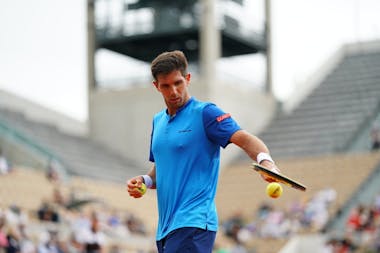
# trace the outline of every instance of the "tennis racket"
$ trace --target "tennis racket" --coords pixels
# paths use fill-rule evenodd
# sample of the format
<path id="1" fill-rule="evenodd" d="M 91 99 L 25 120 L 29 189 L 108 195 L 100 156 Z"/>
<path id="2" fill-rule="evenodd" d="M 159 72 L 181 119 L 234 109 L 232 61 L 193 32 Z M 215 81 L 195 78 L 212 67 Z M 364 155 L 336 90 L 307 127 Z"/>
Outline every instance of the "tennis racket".
<path id="1" fill-rule="evenodd" d="M 271 178 L 278 182 L 283 184 L 301 191 L 306 191 L 306 186 L 284 175 L 274 172 L 267 168 L 261 165 L 256 163 L 252 163 L 252 165 L 253 169 L 261 174 Z"/>

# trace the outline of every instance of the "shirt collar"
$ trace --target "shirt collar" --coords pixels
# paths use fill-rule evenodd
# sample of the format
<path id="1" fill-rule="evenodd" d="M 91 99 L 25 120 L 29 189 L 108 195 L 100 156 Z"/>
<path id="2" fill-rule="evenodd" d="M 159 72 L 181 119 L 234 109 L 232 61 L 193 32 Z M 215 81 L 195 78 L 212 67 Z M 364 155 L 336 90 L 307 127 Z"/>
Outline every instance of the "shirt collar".
<path id="1" fill-rule="evenodd" d="M 191 98 L 181 107 L 177 109 L 176 114 L 175 114 L 171 116 L 168 114 L 168 110 L 166 108 L 166 113 L 171 119 L 173 118 L 184 109 L 194 101 L 194 98 L 193 97 L 189 97 Z"/>

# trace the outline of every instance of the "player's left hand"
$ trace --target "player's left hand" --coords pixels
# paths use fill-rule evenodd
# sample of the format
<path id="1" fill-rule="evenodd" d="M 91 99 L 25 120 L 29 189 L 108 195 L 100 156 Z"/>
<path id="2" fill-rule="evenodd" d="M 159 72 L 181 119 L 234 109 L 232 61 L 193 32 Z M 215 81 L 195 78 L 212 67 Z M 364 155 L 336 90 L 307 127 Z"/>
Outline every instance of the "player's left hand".
<path id="1" fill-rule="evenodd" d="M 278 174 L 282 174 L 281 173 L 280 169 L 275 165 L 277 164 L 271 163 L 273 162 L 267 160 L 263 160 L 260 164 L 274 172 Z M 273 182 L 277 182 L 279 181 L 271 177 L 260 173 L 261 177 L 266 181 L 270 183 Z"/>

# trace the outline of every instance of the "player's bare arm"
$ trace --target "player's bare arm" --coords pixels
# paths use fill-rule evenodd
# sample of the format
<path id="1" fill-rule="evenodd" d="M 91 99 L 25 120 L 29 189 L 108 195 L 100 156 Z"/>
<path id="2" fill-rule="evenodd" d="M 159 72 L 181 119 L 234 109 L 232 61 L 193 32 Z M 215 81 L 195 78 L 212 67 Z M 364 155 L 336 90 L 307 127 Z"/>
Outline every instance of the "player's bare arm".
<path id="1" fill-rule="evenodd" d="M 231 142 L 243 149 L 252 160 L 257 161 L 257 157 L 260 153 L 264 153 L 269 154 L 269 150 L 263 141 L 258 138 L 245 130 L 239 130 L 233 134 L 230 139 Z M 277 172 L 281 172 L 280 171 L 274 163 L 269 160 L 264 159 L 259 163 L 262 165 L 268 168 Z M 263 175 L 263 179 L 269 182 L 273 182 L 274 180 L 273 179 Z"/>

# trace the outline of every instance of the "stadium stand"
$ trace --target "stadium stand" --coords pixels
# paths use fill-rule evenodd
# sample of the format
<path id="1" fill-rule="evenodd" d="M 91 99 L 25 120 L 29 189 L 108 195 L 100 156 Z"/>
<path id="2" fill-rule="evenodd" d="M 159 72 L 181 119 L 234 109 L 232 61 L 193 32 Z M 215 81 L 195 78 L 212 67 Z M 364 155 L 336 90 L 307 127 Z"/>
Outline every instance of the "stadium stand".
<path id="1" fill-rule="evenodd" d="M 379 83 L 380 51 L 377 49 L 373 51 L 359 51 L 346 53 L 339 63 L 311 93 L 290 113 L 279 113 L 278 117 L 259 135 L 269 146 L 274 157 L 288 157 L 322 155 L 348 151 L 365 126 L 372 124 L 380 109 L 380 87 Z"/>
<path id="2" fill-rule="evenodd" d="M 115 152 L 85 137 L 71 135 L 60 131 L 55 127 L 46 123 L 42 123 L 29 119 L 19 112 L 4 108 L 0 108 L 0 122 L 4 129 L 12 129 L 14 137 L 15 132 L 24 139 L 27 139 L 55 155 L 60 160 L 71 175 L 80 175 L 88 177 L 121 182 L 127 177 L 145 172 L 133 163 Z"/>
<path id="3" fill-rule="evenodd" d="M 6 217 L 6 232 L 11 228 L 19 232 L 19 225 L 25 226 L 33 244 L 37 247 L 43 240 L 41 236 L 48 231 L 56 231 L 59 235 L 59 240 L 69 245 L 69 238 L 75 231 L 74 223 L 79 222 L 79 215 L 83 215 L 83 222 L 95 212 L 101 224 L 101 231 L 107 239 L 105 244 L 106 252 L 110 252 L 110 248 L 116 246 L 124 252 L 140 252 L 143 248 L 147 253 L 154 242 L 152 238 L 157 214 L 153 192 L 147 193 L 146 197 L 138 202 L 134 199 L 127 197 L 124 184 L 79 177 L 72 177 L 70 181 L 64 184 L 49 181 L 45 174 L 37 169 L 22 167 L 17 167 L 13 172 L 6 175 L 0 176 L 0 218 Z M 58 218 L 55 222 L 40 218 L 38 212 L 44 205 L 55 213 Z M 75 205 L 67 205 L 57 202 L 55 192 L 59 190 L 65 202 L 75 203 Z M 124 232 L 123 228 L 127 225 L 127 221 L 132 224 Z M 111 227 L 110 222 L 112 216 L 115 225 Z M 18 218 L 19 214 L 23 214 L 22 219 Z M 140 233 L 138 225 L 142 228 Z"/>
<path id="4" fill-rule="evenodd" d="M 302 213 L 306 215 L 307 205 L 321 190 L 331 187 L 337 192 L 337 196 L 328 209 L 330 218 L 340 211 L 341 207 L 353 196 L 363 181 L 372 175 L 373 168 L 380 162 L 380 152 L 374 152 L 363 154 L 344 154 L 304 158 L 279 160 L 278 164 L 284 168 L 290 168 L 286 173 L 295 178 L 301 178 L 308 187 L 308 191 L 304 193 L 285 187 L 283 196 L 279 199 L 269 199 L 265 193 L 265 184 L 257 173 L 252 170 L 245 162 L 221 172 L 217 200 L 217 206 L 220 214 L 221 226 L 216 245 L 221 245 L 228 249 L 233 247 L 234 241 L 225 234 L 224 224 L 232 216 L 237 214 L 242 215 L 246 231 L 244 245 L 253 252 L 268 253 L 278 252 L 289 240 L 289 235 L 277 237 L 272 237 L 260 232 L 264 223 L 258 222 L 257 214 L 260 206 L 264 203 L 268 203 L 276 210 L 286 214 L 295 202 L 302 204 Z M 94 200 L 94 205 L 82 206 L 86 213 L 95 210 L 100 213 L 112 210 L 117 210 L 125 214 L 130 214 L 144 221 L 147 231 L 146 236 L 131 235 L 117 236 L 104 228 L 108 241 L 107 247 L 117 246 L 129 252 L 136 252 L 144 248 L 148 252 L 149 245 L 152 246 L 157 217 L 157 210 L 154 191 L 149 191 L 145 197 L 138 200 L 126 196 L 125 184 L 75 176 L 66 184 L 59 185 L 63 195 L 67 196 L 74 191 L 79 198 L 85 198 Z M 0 178 L 0 207 L 17 206 L 30 214 L 30 229 L 38 235 L 47 226 L 53 226 L 49 223 L 41 223 L 36 220 L 36 212 L 44 201 L 53 200 L 53 193 L 58 185 L 48 180 L 44 172 L 27 168 L 18 168 L 11 173 Z M 66 240 L 70 230 L 67 219 L 73 215 L 67 209 L 57 208 L 62 217 L 63 222 L 56 226 L 62 234 L 62 240 Z M 306 234 L 318 232 L 321 227 L 311 223 L 302 227 L 296 233 Z M 360 171 L 353 161 L 361 160 Z"/>
<path id="5" fill-rule="evenodd" d="M 333 187 L 337 193 L 337 198 L 329 209 L 329 221 L 318 229 L 308 230 L 319 236 L 318 239 L 303 240 L 283 240 L 275 250 L 275 244 L 270 243 L 271 246 L 265 246 L 268 240 L 257 238 L 253 240 L 258 252 L 281 252 L 300 252 L 307 247 L 312 252 L 321 252 L 324 240 L 329 240 L 330 235 L 343 235 L 346 231 L 344 227 L 347 218 L 352 208 L 373 199 L 378 189 L 379 175 L 379 153 L 375 150 L 371 152 L 371 130 L 374 125 L 379 125 L 380 113 L 380 47 L 375 43 L 347 45 L 342 49 L 339 61 L 314 89 L 290 112 L 281 111 L 266 129 L 259 135 L 269 147 L 273 156 L 284 169 L 289 176 L 299 179 L 309 187 L 307 194 L 301 194 L 295 191 L 289 191 L 285 192 L 288 196 L 275 201 L 276 205 L 283 208 L 287 206 L 288 197 L 295 199 L 304 197 L 306 202 L 315 192 L 327 187 Z M 249 162 L 246 155 L 242 153 L 237 162 L 243 162 L 243 169 L 238 166 L 232 166 L 222 173 L 228 173 L 230 178 L 237 178 L 228 183 L 221 177 L 221 185 L 232 185 L 225 188 L 220 187 L 218 196 L 224 208 L 219 208 L 222 220 L 238 210 L 243 213 L 260 204 L 254 201 L 261 198 L 257 195 L 264 194 L 265 184 L 245 175 Z M 243 185 L 240 181 L 251 181 L 252 185 L 247 192 L 242 190 L 237 194 L 232 188 L 242 189 Z M 259 194 L 256 189 L 264 189 Z M 247 198 L 250 201 L 240 201 Z"/>
<path id="6" fill-rule="evenodd" d="M 333 189 L 337 194 L 336 198 L 328 208 L 328 218 L 321 221 L 317 219 L 305 227 L 296 231 L 299 233 L 317 233 L 324 229 L 324 225 L 331 219 L 342 212 L 341 208 L 355 195 L 358 188 L 360 188 L 361 184 L 371 176 L 374 169 L 380 162 L 380 152 L 370 152 L 361 154 L 347 154 L 325 155 L 304 158 L 290 159 L 281 159 L 277 161 L 279 166 L 285 170 L 288 175 L 296 179 L 300 179 L 304 184 L 308 186 L 308 190 L 304 193 L 284 186 L 284 194 L 278 199 L 270 199 L 266 196 L 265 191 L 266 184 L 257 173 L 253 171 L 248 163 L 243 162 L 238 165 L 229 168 L 221 172 L 219 187 L 217 197 L 217 205 L 222 223 L 229 219 L 232 215 L 237 213 L 243 217 L 246 225 L 255 223 L 259 224 L 258 220 L 256 216 L 259 208 L 264 202 L 276 209 L 281 210 L 287 213 L 291 205 L 297 202 L 301 205 L 305 206 L 322 191 L 326 189 Z M 255 248 L 260 252 L 278 252 L 286 243 L 288 238 L 270 238 L 271 242 L 268 246 L 268 238 L 264 237 L 257 232 L 258 226 L 251 234 L 251 239 L 246 243 L 250 247 Z M 360 170 L 358 167 L 353 161 L 360 161 Z"/>

